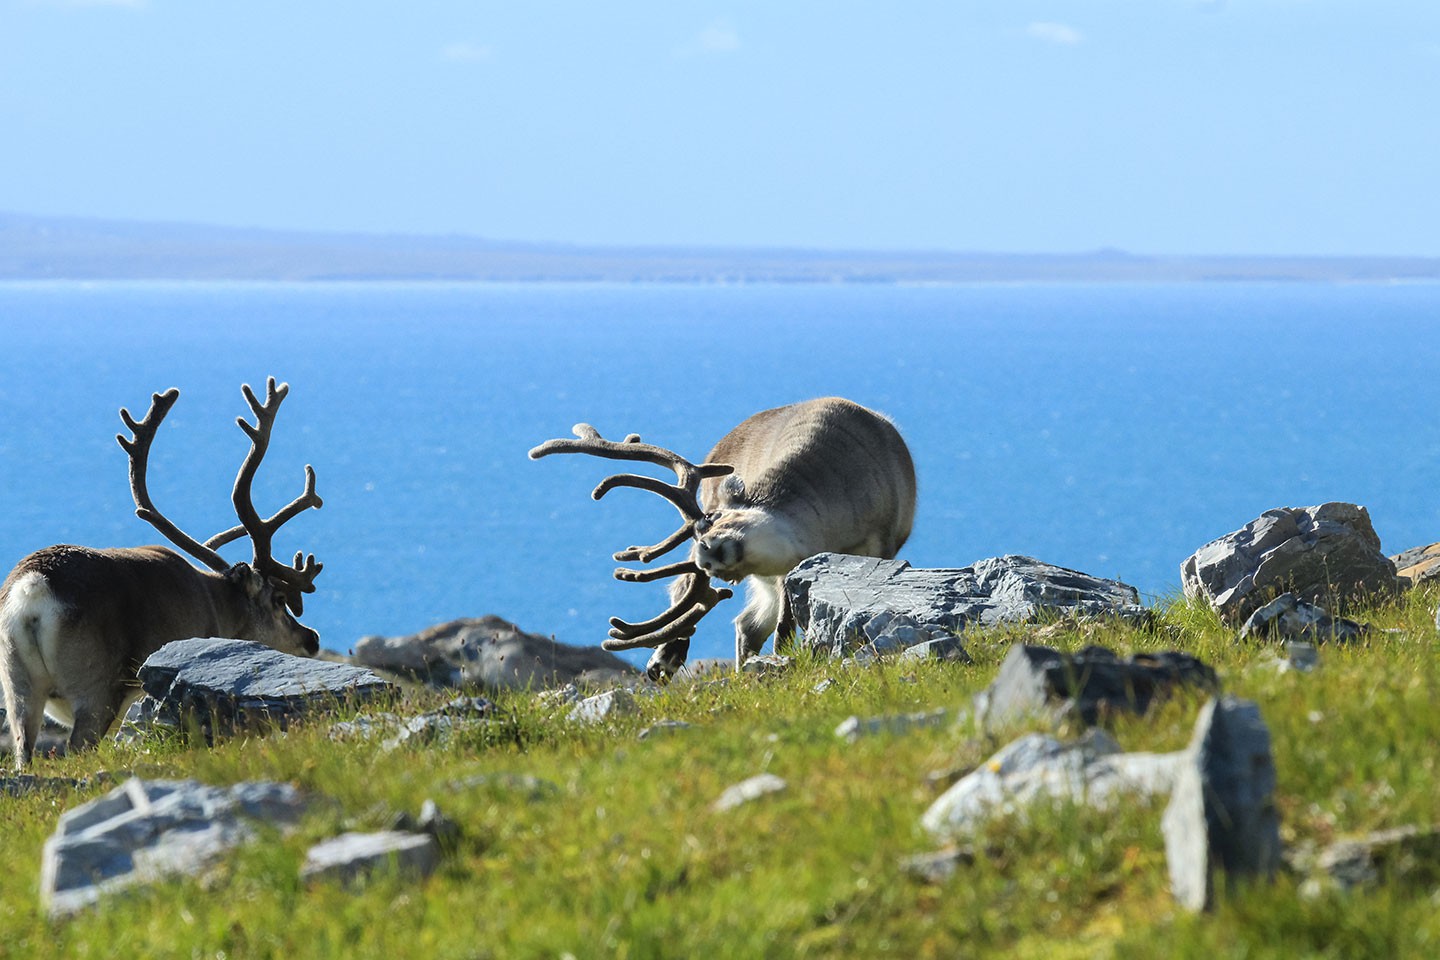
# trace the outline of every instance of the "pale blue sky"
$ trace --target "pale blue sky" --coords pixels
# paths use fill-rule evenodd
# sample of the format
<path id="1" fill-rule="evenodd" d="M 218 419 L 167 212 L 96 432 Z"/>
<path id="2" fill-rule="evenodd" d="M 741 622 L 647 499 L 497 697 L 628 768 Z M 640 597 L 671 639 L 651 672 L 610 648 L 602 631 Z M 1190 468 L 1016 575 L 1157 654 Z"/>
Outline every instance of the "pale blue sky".
<path id="1" fill-rule="evenodd" d="M 590 243 L 1075 252 L 1109 246 L 1150 253 L 1440 254 L 1440 1 L 1424 0 L 896 0 L 889 2 L 616 0 L 612 3 L 454 0 L 0 0 L 0 211 L 344 231 L 455 232 L 499 239 Z"/>

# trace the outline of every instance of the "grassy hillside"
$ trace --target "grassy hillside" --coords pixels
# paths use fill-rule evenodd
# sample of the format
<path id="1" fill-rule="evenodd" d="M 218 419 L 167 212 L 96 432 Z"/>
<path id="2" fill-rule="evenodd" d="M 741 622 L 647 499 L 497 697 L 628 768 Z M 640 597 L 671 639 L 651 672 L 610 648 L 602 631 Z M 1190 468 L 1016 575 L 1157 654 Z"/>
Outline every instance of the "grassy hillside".
<path id="1" fill-rule="evenodd" d="M 377 742 L 332 743 L 326 721 L 273 738 L 232 740 L 210 750 L 156 742 L 38 763 L 35 773 L 82 777 L 104 769 L 225 784 L 248 779 L 284 780 L 336 802 L 316 808 L 292 837 L 271 836 L 237 854 L 213 874 L 124 895 L 64 923 L 44 920 L 37 901 L 41 848 L 62 810 L 106 789 L 0 799 L 0 830 L 9 867 L 0 877 L 0 956 L 129 957 L 968 957 L 1433 957 L 1440 932 L 1435 865 L 1420 864 L 1371 890 L 1302 897 L 1297 876 L 1231 896 L 1213 914 L 1191 917 L 1171 903 L 1159 823 L 1163 802 L 1104 814 L 1065 806 L 995 823 L 971 841 L 975 859 L 945 882 L 924 882 L 906 873 L 902 859 L 937 847 L 918 827 L 919 816 L 946 785 L 1009 739 L 985 740 L 965 723 L 844 742 L 833 731 L 846 717 L 963 707 L 991 678 L 1017 633 L 970 637 L 976 664 L 884 665 L 862 669 L 803 659 L 790 674 L 675 685 L 640 701 L 639 715 L 583 728 L 527 693 L 499 697 L 500 721 L 447 743 L 382 752 Z M 1387 632 L 1365 646 L 1322 651 L 1322 667 L 1310 674 L 1276 671 L 1274 647 L 1238 643 L 1207 611 L 1178 603 L 1164 612 L 1155 635 L 1116 628 L 1053 640 L 1067 649 L 1098 641 L 1122 652 L 1179 647 L 1216 665 L 1229 692 L 1257 701 L 1273 735 L 1283 838 L 1291 850 L 1385 827 L 1440 822 L 1440 710 L 1433 595 L 1418 594 L 1367 616 Z M 301 885 L 296 876 L 308 845 L 348 826 L 381 828 L 395 811 L 415 812 L 428 797 L 463 828 L 461 839 L 438 872 L 424 882 L 383 875 L 358 888 Z M 1185 696 L 1111 730 L 1128 750 L 1174 750 L 1188 742 L 1198 702 Z M 711 807 L 726 786 L 767 770 L 787 780 L 787 789 L 722 814 Z M 694 725 L 638 740 L 639 732 L 662 718 Z M 534 791 L 506 774 L 540 777 L 555 789 Z M 445 697 L 426 693 L 406 708 L 432 705 Z"/>

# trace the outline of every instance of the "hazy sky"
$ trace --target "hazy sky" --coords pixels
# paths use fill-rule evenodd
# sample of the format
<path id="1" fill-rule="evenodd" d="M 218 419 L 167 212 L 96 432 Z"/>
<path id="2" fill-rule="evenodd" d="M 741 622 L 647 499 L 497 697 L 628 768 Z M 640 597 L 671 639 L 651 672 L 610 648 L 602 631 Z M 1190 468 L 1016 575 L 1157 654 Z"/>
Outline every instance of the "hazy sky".
<path id="1" fill-rule="evenodd" d="M 1440 254 L 1440 0 L 892 0 L 859 4 L 837 0 L 547 2 L 543 0 L 0 0 L 0 211 L 351 231 L 464 233 L 499 239 L 611 244 L 672 244 L 1070 252 L 1106 247 L 1157 253 Z"/>

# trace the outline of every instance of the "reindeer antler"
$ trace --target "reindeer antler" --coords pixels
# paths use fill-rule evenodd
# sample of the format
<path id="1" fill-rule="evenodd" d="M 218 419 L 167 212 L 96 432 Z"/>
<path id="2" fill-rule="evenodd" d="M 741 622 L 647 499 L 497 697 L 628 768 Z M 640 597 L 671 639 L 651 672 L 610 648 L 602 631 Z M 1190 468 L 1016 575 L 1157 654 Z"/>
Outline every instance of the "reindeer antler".
<path id="1" fill-rule="evenodd" d="M 243 531 L 250 537 L 253 547 L 253 564 L 260 573 L 284 585 L 287 602 L 296 615 L 303 613 L 303 594 L 315 591 L 314 581 L 323 568 L 314 556 L 297 552 L 291 567 L 273 559 L 272 536 L 287 522 L 307 509 L 323 507 L 323 502 L 316 492 L 316 477 L 312 465 L 305 466 L 305 488 L 301 495 L 268 519 L 262 519 L 253 504 L 252 487 L 254 478 L 267 450 L 276 415 L 289 390 L 289 384 L 277 385 L 274 377 L 268 377 L 265 402 L 261 403 L 248 384 L 242 385 L 242 392 L 257 421 L 253 426 L 242 417 L 236 422 L 251 440 L 251 448 L 238 473 L 232 493 L 232 500 Z M 221 538 L 240 536 L 233 528 L 213 538 L 210 543 L 229 541 Z"/>
<path id="2" fill-rule="evenodd" d="M 238 473 L 231 499 L 242 524 L 219 533 L 202 544 L 182 531 L 154 507 L 147 490 L 148 453 L 159 426 L 178 399 L 180 390 L 174 388 L 152 395 L 151 407 L 142 421 L 136 422 L 125 407 L 119 414 L 134 437 L 116 436 L 130 460 L 130 483 L 138 515 L 177 546 L 219 573 L 232 566 L 218 554 L 217 548 L 247 535 L 252 539 L 255 569 L 283 585 L 288 605 L 297 615 L 303 612 L 302 593 L 314 592 L 314 581 L 324 565 L 298 551 L 291 567 L 273 560 L 271 543 L 276 530 L 308 508 L 320 508 L 324 503 L 315 491 L 316 478 L 312 467 L 307 464 L 304 493 L 267 520 L 260 518 L 252 503 L 251 486 L 268 444 L 276 413 L 288 390 L 288 384 L 277 385 L 273 376 L 267 380 L 266 400 L 262 405 L 248 385 L 242 385 L 243 394 L 257 418 L 256 427 L 238 417 L 239 424 L 251 440 L 251 448 Z"/>
<path id="3" fill-rule="evenodd" d="M 621 442 L 606 440 L 590 424 L 580 423 L 571 428 L 577 439 L 555 438 L 528 451 L 532 460 L 559 453 L 582 453 L 609 459 L 649 462 L 675 470 L 677 482 L 672 485 L 653 477 L 622 473 L 604 478 L 591 493 L 596 501 L 617 487 L 632 487 L 652 492 L 672 503 L 686 520 L 681 527 L 665 539 L 651 546 L 632 546 L 614 554 L 615 561 L 647 563 L 667 553 L 707 527 L 709 522 L 697 499 L 700 483 L 705 479 L 729 475 L 734 469 L 731 465 L 710 463 L 696 465 L 670 450 L 641 442 L 639 434 L 630 434 Z M 645 582 L 682 575 L 690 578 L 681 595 L 665 612 L 649 620 L 634 624 L 612 617 L 609 638 L 601 644 L 607 651 L 658 646 L 671 640 L 690 636 L 699 620 L 720 601 L 733 596 L 732 590 L 712 588 L 709 577 L 692 562 L 686 561 L 650 570 L 616 569 L 615 578 L 626 582 Z"/>
<path id="4" fill-rule="evenodd" d="M 203 545 L 182 531 L 153 505 L 147 490 L 148 454 L 158 428 L 179 397 L 179 389 L 173 387 L 163 393 L 154 393 L 149 409 L 142 421 L 136 422 L 126 408 L 120 408 L 120 417 L 133 434 L 132 438 L 117 434 L 116 439 L 127 454 L 130 466 L 129 473 L 132 496 L 136 505 L 136 515 L 153 526 L 170 541 L 217 572 L 223 572 L 231 566 L 212 548 L 213 542 Z"/>

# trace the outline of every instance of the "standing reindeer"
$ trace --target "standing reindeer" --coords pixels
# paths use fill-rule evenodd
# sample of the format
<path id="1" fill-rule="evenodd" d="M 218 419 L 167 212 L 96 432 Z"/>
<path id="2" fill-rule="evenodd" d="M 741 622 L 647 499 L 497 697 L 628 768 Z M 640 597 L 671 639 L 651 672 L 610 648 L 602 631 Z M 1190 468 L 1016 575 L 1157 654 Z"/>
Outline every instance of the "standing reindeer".
<path id="1" fill-rule="evenodd" d="M 649 570 L 618 568 L 616 578 L 635 583 L 673 577 L 670 608 L 653 620 L 632 624 L 613 617 L 605 649 L 656 648 L 646 669 L 650 678 L 663 681 L 683 667 L 696 624 L 719 602 L 734 594 L 711 584 L 712 576 L 733 584 L 750 578 L 749 600 L 736 620 L 736 668 L 759 651 L 772 631 L 783 637 L 795 628 L 783 589 L 784 576 L 806 557 L 828 551 L 892 559 L 909 537 L 916 503 L 916 482 L 912 458 L 898 431 L 886 417 L 848 400 L 832 396 L 758 412 L 727 433 L 698 467 L 669 450 L 644 443 L 633 433 L 622 442 L 604 440 L 588 423 L 575 425 L 576 439 L 554 439 L 529 451 L 532 460 L 556 453 L 584 453 L 611 459 L 644 461 L 669 467 L 678 475 L 674 485 L 650 477 L 624 474 L 605 478 L 591 495 L 598 500 L 616 486 L 631 486 L 657 493 L 679 508 L 686 521 L 673 535 L 650 547 L 631 547 L 614 555 L 617 561 L 646 563 L 693 539 L 690 560 Z"/>
<path id="2" fill-rule="evenodd" d="M 42 549 L 22 559 L 0 586 L 0 677 L 18 771 L 31 759 L 45 710 L 73 726 L 68 743 L 70 750 L 93 746 L 107 731 L 134 690 L 138 667 L 148 656 L 170 641 L 194 637 L 222 637 L 255 640 L 284 652 L 313 657 L 318 651 L 318 634 L 295 620 L 323 565 L 297 552 L 292 568 L 272 557 L 271 540 L 282 525 L 309 508 L 321 508 L 313 469 L 307 465 L 304 493 L 269 519 L 261 519 L 252 502 L 252 481 L 267 450 L 276 414 L 289 389 L 269 378 L 263 404 L 246 384 L 241 389 L 258 423 L 237 419 L 252 444 L 235 480 L 232 499 L 240 524 L 199 544 L 156 510 L 146 488 L 148 452 L 158 428 L 180 394 L 176 388 L 154 396 L 146 417 L 137 423 L 123 407 L 119 414 L 133 437 L 116 436 L 129 458 L 130 484 L 138 515 L 173 543 L 211 569 L 200 571 L 166 546 L 96 549 L 62 544 Z M 253 542 L 253 563 L 227 563 L 215 550 L 246 535 Z"/>

